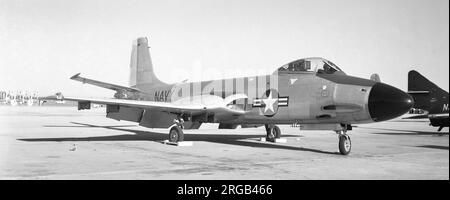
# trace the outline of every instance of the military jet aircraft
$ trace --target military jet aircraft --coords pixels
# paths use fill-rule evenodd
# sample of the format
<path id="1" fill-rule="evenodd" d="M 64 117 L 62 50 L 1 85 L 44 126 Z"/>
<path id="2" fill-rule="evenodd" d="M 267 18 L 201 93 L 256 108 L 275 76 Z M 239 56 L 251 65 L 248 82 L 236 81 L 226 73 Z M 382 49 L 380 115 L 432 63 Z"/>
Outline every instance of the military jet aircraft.
<path id="1" fill-rule="evenodd" d="M 413 104 L 412 98 L 405 92 L 389 85 L 372 80 L 349 76 L 332 62 L 322 58 L 307 58 L 295 60 L 280 67 L 272 74 L 258 76 L 196 82 L 186 82 L 171 84 L 164 83 L 157 78 L 154 72 L 150 56 L 147 38 L 138 38 L 132 45 L 129 86 L 116 85 L 82 77 L 78 73 L 70 79 L 117 91 L 113 99 L 79 98 L 58 95 L 47 98 L 74 101 L 78 101 L 78 109 L 90 109 L 91 103 L 106 105 L 106 117 L 118 120 L 138 122 L 140 126 L 151 128 L 169 128 L 169 141 L 174 142 L 184 141 L 183 129 L 198 129 L 202 123 L 219 123 L 219 129 L 234 129 L 239 125 L 243 128 L 265 126 L 267 140 L 272 141 L 281 137 L 281 132 L 277 124 L 301 124 L 301 130 L 332 130 L 338 133 L 340 154 L 347 155 L 351 150 L 351 141 L 346 131 L 353 129 L 351 124 L 378 122 L 391 119 L 399 116 L 410 110 Z"/>
<path id="2" fill-rule="evenodd" d="M 441 131 L 445 127 L 449 127 L 449 111 L 448 107 L 449 103 L 449 93 L 445 91 L 426 78 L 418 72 L 414 70 L 410 70 L 408 74 L 408 92 L 413 98 L 415 102 L 413 108 L 416 109 L 421 109 L 427 112 L 426 114 L 413 116 L 404 119 L 415 119 L 428 118 L 430 121 L 430 125 L 434 127 L 439 127 L 437 131 Z"/>

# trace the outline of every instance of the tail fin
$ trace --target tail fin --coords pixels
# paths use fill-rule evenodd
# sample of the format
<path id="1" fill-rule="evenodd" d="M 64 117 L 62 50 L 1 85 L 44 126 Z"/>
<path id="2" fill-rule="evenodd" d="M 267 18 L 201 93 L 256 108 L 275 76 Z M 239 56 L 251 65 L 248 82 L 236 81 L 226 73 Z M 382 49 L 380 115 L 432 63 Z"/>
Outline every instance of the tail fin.
<path id="1" fill-rule="evenodd" d="M 438 101 L 442 96 L 447 95 L 448 97 L 448 93 L 423 76 L 418 72 L 414 70 L 410 70 L 408 74 L 408 92 L 414 99 L 415 103 L 414 108 L 417 108 L 425 110 L 430 110 L 432 107 L 434 102 Z"/>
<path id="2" fill-rule="evenodd" d="M 148 87 L 158 86 L 161 85 L 166 85 L 156 77 L 153 70 L 153 67 L 149 51 L 148 42 L 147 38 L 141 37 L 134 41 L 132 47 L 132 51 L 130 65 L 130 73 L 129 86 L 141 89 Z"/>

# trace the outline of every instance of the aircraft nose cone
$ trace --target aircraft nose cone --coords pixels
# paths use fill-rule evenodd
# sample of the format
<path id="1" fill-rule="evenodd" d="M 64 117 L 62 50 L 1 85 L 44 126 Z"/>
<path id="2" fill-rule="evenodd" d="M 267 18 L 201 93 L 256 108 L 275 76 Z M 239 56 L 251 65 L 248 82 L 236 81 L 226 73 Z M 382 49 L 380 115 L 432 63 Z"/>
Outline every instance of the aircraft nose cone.
<path id="1" fill-rule="evenodd" d="M 396 88 L 389 85 L 377 82 L 372 88 L 370 92 L 368 101 L 369 111 L 371 118 L 375 121 L 382 121 L 392 119 L 397 117 L 407 112 L 411 109 L 414 104 L 414 102 L 410 95 Z"/>

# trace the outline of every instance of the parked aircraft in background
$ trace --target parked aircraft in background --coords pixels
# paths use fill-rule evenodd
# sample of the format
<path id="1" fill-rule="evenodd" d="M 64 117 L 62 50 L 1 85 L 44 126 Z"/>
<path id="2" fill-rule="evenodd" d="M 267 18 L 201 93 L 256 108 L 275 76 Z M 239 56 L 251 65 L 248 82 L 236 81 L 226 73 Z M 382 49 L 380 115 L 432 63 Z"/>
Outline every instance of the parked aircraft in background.
<path id="1" fill-rule="evenodd" d="M 9 105 L 13 106 L 20 105 L 25 105 L 32 106 L 35 104 L 34 103 L 38 102 L 38 96 L 36 91 L 32 94 L 27 91 L 25 92 L 19 91 L 13 92 L 9 91 L 9 92 L 4 91 L 0 91 L 0 105 Z"/>
<path id="2" fill-rule="evenodd" d="M 379 77 L 372 78 L 377 81 L 350 76 L 333 63 L 323 58 L 309 58 L 299 59 L 281 66 L 271 74 L 267 75 L 195 82 L 184 82 L 173 84 L 168 84 L 159 80 L 154 73 L 149 51 L 147 38 L 139 38 L 133 43 L 130 70 L 130 86 L 121 86 L 82 77 L 78 73 L 70 79 L 117 91 L 113 99 L 107 99 L 64 97 L 59 95 L 46 98 L 70 101 L 78 101 L 78 109 L 90 109 L 91 103 L 102 104 L 106 105 L 106 117 L 118 120 L 123 120 L 135 122 L 142 126 L 152 128 L 170 128 L 169 135 L 169 140 L 173 142 L 184 141 L 183 129 L 198 129 L 202 123 L 219 123 L 219 129 L 234 129 L 239 125 L 243 128 L 265 126 L 267 139 L 271 141 L 281 136 L 281 131 L 277 124 L 300 124 L 300 130 L 332 130 L 338 134 L 340 153 L 346 155 L 351 151 L 351 141 L 346 132 L 352 128 L 351 124 L 378 122 L 398 117 L 410 110 L 414 102 L 408 94 L 392 86 L 379 82 Z"/>
<path id="3" fill-rule="evenodd" d="M 439 127 L 437 131 L 441 131 L 443 127 L 449 127 L 449 93 L 445 91 L 423 76 L 418 72 L 414 70 L 410 70 L 408 74 L 408 92 L 414 99 L 414 109 L 420 109 L 425 111 L 425 114 L 418 115 L 405 118 L 406 119 L 415 119 L 428 118 L 430 121 L 430 125 L 434 127 Z"/>

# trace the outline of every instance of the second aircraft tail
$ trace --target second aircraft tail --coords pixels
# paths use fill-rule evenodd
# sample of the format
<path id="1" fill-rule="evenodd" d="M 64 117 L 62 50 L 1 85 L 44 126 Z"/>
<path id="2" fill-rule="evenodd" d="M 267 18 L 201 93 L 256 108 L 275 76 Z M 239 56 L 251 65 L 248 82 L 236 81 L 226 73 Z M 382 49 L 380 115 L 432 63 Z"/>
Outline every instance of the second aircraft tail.
<path id="1" fill-rule="evenodd" d="M 423 76 L 418 72 L 414 70 L 410 70 L 408 74 L 408 92 L 414 99 L 415 103 L 414 108 L 417 108 L 425 110 L 430 110 L 434 102 L 439 100 L 443 96 L 448 95 L 448 93 L 429 80 Z"/>

